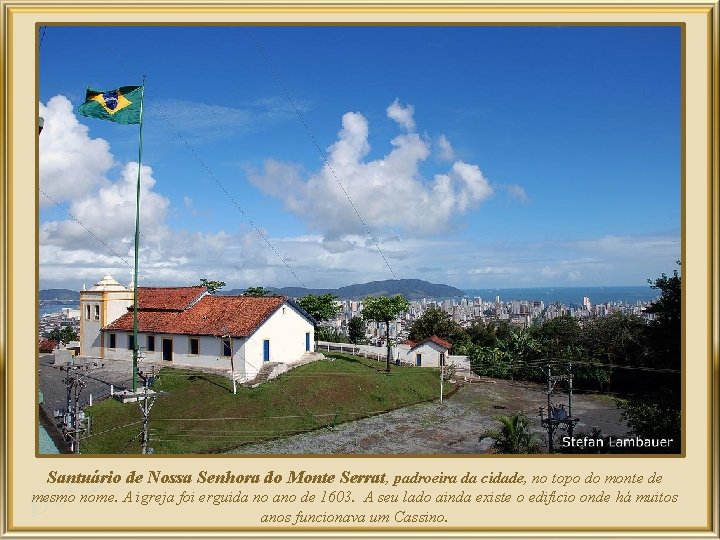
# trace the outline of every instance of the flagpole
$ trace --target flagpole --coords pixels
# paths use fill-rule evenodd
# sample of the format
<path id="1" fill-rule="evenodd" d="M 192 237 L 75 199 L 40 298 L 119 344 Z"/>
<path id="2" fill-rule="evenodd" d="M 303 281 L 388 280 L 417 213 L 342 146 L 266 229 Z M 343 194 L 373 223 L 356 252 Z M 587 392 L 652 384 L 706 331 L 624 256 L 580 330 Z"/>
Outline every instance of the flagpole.
<path id="1" fill-rule="evenodd" d="M 133 357 L 132 390 L 134 394 L 137 390 L 138 352 L 139 351 L 138 334 L 138 276 L 139 242 L 140 210 L 141 173 L 142 153 L 142 135 L 144 104 L 144 88 L 147 77 L 143 75 L 143 80 L 141 93 L 139 139 L 138 165 L 136 195 L 136 211 L 134 247 L 134 283 L 133 302 L 134 306 L 133 313 Z"/>

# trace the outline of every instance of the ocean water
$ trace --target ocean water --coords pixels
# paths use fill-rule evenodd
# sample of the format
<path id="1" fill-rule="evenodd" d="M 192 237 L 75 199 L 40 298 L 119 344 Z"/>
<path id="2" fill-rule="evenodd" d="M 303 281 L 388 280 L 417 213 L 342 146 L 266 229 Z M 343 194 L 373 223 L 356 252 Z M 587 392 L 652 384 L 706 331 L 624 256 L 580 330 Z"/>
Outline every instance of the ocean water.
<path id="1" fill-rule="evenodd" d="M 610 302 L 622 302 L 633 306 L 638 302 L 647 302 L 652 301 L 660 297 L 660 291 L 647 286 L 616 286 L 614 287 L 560 287 L 538 288 L 510 288 L 488 289 L 470 289 L 464 290 L 469 298 L 480 297 L 485 301 L 494 301 L 498 295 L 501 301 L 520 300 L 532 301 L 536 300 L 543 301 L 546 305 L 557 302 L 566 305 L 576 304 L 581 305 L 584 297 L 589 297 L 591 304 L 602 304 Z"/>
<path id="2" fill-rule="evenodd" d="M 79 304 L 62 303 L 64 304 L 48 304 L 39 306 L 39 316 L 41 317 L 46 314 L 57 313 L 61 312 L 63 308 L 79 309 Z"/>

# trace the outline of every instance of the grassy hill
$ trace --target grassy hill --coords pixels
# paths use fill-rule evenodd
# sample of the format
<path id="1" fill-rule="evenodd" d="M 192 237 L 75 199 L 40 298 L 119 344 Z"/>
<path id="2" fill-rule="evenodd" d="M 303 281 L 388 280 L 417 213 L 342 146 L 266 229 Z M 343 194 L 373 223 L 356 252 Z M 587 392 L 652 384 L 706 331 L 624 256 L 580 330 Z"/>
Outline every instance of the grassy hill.
<path id="1" fill-rule="evenodd" d="M 150 446 L 158 453 L 166 454 L 205 453 L 218 452 L 246 444 L 326 427 L 420 402 L 439 398 L 439 376 L 437 370 L 392 366 L 389 374 L 384 372 L 385 363 L 347 355 L 337 355 L 296 368 L 256 388 L 239 387 L 236 395 L 232 395 L 232 383 L 223 377 L 181 369 L 163 368 L 156 382 L 154 390 L 168 392 L 157 399 L 150 415 Z M 81 442 L 81 453 L 86 454 L 140 454 L 139 434 L 142 428 L 142 416 L 136 403 L 121 404 L 110 398 L 85 410 L 92 417 L 93 433 Z M 452 392 L 452 386 L 446 383 L 445 392 Z"/>

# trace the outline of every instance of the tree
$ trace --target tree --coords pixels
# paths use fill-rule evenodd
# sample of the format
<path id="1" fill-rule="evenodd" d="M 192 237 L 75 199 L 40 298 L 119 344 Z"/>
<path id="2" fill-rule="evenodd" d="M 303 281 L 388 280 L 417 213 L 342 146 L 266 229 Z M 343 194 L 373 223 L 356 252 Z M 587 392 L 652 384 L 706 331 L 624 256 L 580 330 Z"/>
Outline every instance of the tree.
<path id="1" fill-rule="evenodd" d="M 272 295 L 272 291 L 268 290 L 261 286 L 255 286 L 246 288 L 241 296 L 252 297 L 263 297 Z"/>
<path id="2" fill-rule="evenodd" d="M 56 326 L 54 329 L 47 333 L 45 337 L 49 339 L 49 340 L 60 341 L 67 344 L 69 342 L 78 340 L 78 334 L 72 327 L 68 326 L 61 326 L 63 327 Z"/>
<path id="3" fill-rule="evenodd" d="M 338 306 L 336 302 L 337 296 L 330 293 L 320 295 L 309 294 L 297 300 L 298 305 L 310 315 L 315 321 L 315 341 L 317 342 L 319 338 L 318 331 L 318 323 L 335 317 L 338 311 Z"/>
<path id="4" fill-rule="evenodd" d="M 501 423 L 501 429 L 490 431 L 484 434 L 484 437 L 490 437 L 496 440 L 495 447 L 499 453 L 522 454 L 530 454 L 539 452 L 539 442 L 537 436 L 530 429 L 530 421 L 524 412 L 520 411 L 516 411 L 510 415 L 499 415 L 495 419 Z"/>
<path id="5" fill-rule="evenodd" d="M 473 345 L 488 347 L 493 347 L 497 345 L 498 341 L 494 331 L 494 327 L 490 324 L 486 325 L 482 319 L 478 317 L 466 331 L 466 333 Z"/>
<path id="6" fill-rule="evenodd" d="M 317 295 L 309 294 L 298 299 L 298 304 L 310 315 L 318 322 L 334 318 L 338 311 L 338 305 L 336 304 L 337 296 L 327 292 L 327 294 Z"/>
<path id="7" fill-rule="evenodd" d="M 381 296 L 375 297 L 367 297 L 363 302 L 363 318 L 380 322 L 385 322 L 386 326 L 387 344 L 387 359 L 386 372 L 390 371 L 391 352 L 390 331 L 390 322 L 409 308 L 409 302 L 399 294 L 392 297 Z"/>
<path id="8" fill-rule="evenodd" d="M 503 340 L 499 342 L 499 346 L 504 350 L 510 369 L 510 375 L 512 379 L 516 378 L 524 380 L 533 380 L 537 378 L 537 370 L 535 365 L 530 362 L 541 357 L 541 348 L 532 331 L 528 329 L 520 328 L 522 329 L 512 329 L 509 335 Z"/>
<path id="9" fill-rule="evenodd" d="M 655 315 L 655 319 L 647 325 L 647 364 L 650 369 L 645 372 L 645 395 L 639 398 L 630 399 L 620 404 L 623 410 L 622 418 L 628 422 L 633 434 L 643 438 L 672 438 L 674 445 L 669 450 L 673 452 L 680 452 L 681 430 L 681 294 L 682 287 L 681 277 L 677 269 L 670 278 L 664 273 L 653 282 L 649 280 L 652 287 L 661 290 L 661 297 L 645 311 Z"/>
<path id="10" fill-rule="evenodd" d="M 205 286 L 210 294 L 211 294 L 224 287 L 227 284 L 223 281 L 209 280 L 205 278 L 201 278 L 200 282 L 200 286 Z"/>
<path id="11" fill-rule="evenodd" d="M 349 341 L 347 337 L 336 329 L 330 327 L 324 326 L 320 326 L 316 329 L 316 333 L 315 335 L 317 340 L 325 341 L 333 343 L 348 343 Z"/>
<path id="12" fill-rule="evenodd" d="M 649 325 L 649 340 L 652 345 L 651 351 L 654 367 L 659 367 L 671 369 L 679 369 L 681 362 L 681 288 L 681 276 L 676 269 L 671 278 L 663 273 L 654 282 L 648 280 L 652 288 L 661 290 L 661 297 L 650 305 L 645 312 L 652 314 L 656 317 Z"/>
<path id="13" fill-rule="evenodd" d="M 469 344 L 469 340 L 467 334 L 459 324 L 455 322 L 447 312 L 439 308 L 434 307 L 429 309 L 411 325 L 409 339 L 418 342 L 431 337 L 435 335 L 452 343 L 454 354 L 463 354 L 457 350 L 465 350 Z"/>
<path id="14" fill-rule="evenodd" d="M 607 316 L 589 320 L 583 325 L 582 332 L 583 347 L 594 364 L 606 364 L 608 367 L 589 369 L 580 365 L 577 372 L 579 384 L 589 383 L 597 389 L 620 391 L 637 391 L 639 385 L 643 385 L 648 374 L 635 370 L 623 370 L 620 377 L 613 378 L 614 368 L 626 366 L 641 366 L 645 360 L 647 347 L 646 338 L 647 326 L 644 320 L 637 315 L 617 313 L 613 313 Z"/>
<path id="15" fill-rule="evenodd" d="M 540 338 L 544 345 L 546 357 L 555 358 L 561 357 L 567 359 L 571 358 L 573 351 L 576 351 L 580 343 L 581 337 L 581 330 L 578 320 L 568 315 L 564 315 L 545 322 L 542 326 L 540 332 Z"/>
<path id="16" fill-rule="evenodd" d="M 349 338 L 350 342 L 354 344 L 362 343 L 365 341 L 366 329 L 366 324 L 364 320 L 361 316 L 354 316 L 350 321 L 348 326 Z"/>

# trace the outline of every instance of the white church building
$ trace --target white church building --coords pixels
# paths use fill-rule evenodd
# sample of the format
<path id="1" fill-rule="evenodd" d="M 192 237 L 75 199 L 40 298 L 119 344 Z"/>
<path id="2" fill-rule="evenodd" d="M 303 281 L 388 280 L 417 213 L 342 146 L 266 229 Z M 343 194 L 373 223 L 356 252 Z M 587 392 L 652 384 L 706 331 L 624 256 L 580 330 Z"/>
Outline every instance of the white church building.
<path id="1" fill-rule="evenodd" d="M 138 343 L 141 357 L 146 361 L 153 361 L 182 366 L 234 371 L 237 379 L 253 380 L 261 368 L 269 362 L 292 364 L 300 361 L 314 350 L 314 321 L 304 310 L 284 296 L 258 297 L 212 295 L 202 286 L 187 287 L 138 287 Z M 133 289 L 125 287 L 108 275 L 90 289 L 81 291 L 80 355 L 107 360 L 132 359 L 133 341 Z"/>

